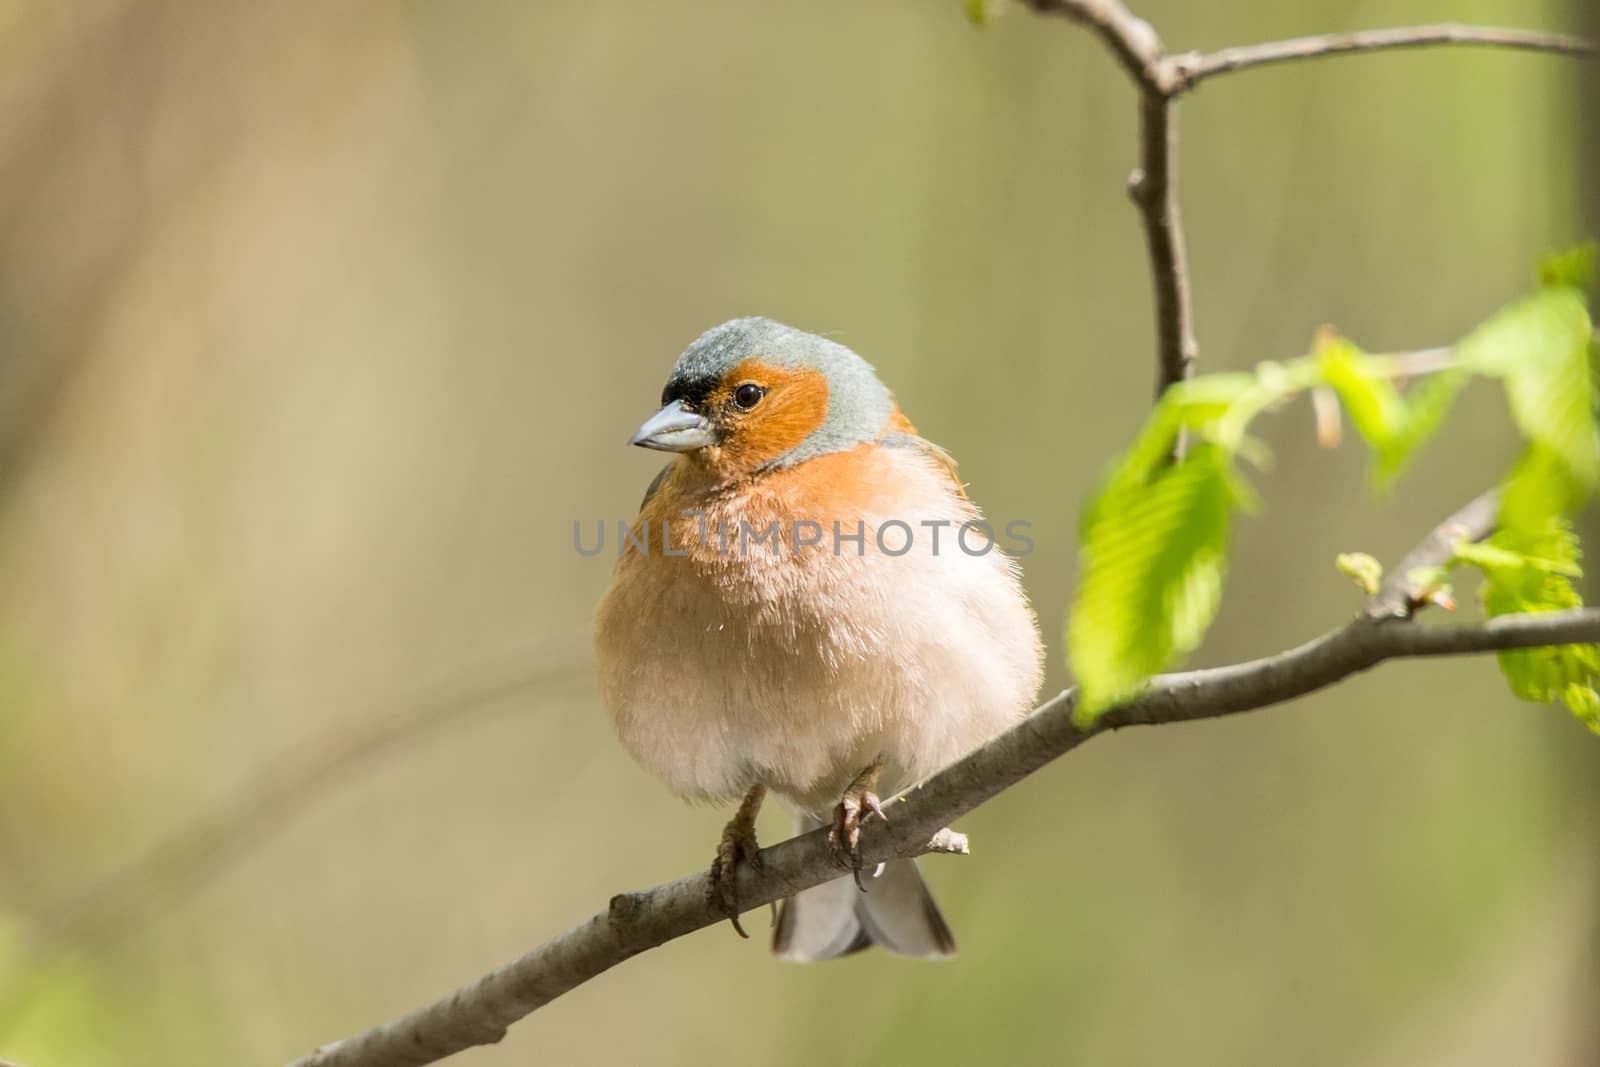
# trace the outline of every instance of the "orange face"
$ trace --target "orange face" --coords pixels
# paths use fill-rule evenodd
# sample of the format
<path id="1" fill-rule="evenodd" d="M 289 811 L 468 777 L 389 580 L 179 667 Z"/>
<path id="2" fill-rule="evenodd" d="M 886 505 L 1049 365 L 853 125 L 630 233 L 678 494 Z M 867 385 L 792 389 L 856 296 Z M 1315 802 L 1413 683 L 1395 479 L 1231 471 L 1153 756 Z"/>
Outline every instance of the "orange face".
<path id="1" fill-rule="evenodd" d="M 697 407 L 718 427 L 718 443 L 701 450 L 705 461 L 726 475 L 739 475 L 753 471 L 799 446 L 824 423 L 828 410 L 829 387 L 825 376 L 817 370 L 792 370 L 768 364 L 757 357 L 745 360 L 730 370 Z"/>

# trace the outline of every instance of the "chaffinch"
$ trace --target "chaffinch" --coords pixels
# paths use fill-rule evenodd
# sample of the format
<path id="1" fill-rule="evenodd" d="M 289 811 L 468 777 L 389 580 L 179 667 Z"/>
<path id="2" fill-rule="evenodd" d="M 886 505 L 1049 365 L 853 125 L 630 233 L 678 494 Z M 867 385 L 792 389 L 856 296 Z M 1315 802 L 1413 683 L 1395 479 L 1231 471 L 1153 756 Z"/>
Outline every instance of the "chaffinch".
<path id="1" fill-rule="evenodd" d="M 733 868 L 756 854 L 754 819 L 768 790 L 795 806 L 804 829 L 829 824 L 831 845 L 855 868 L 860 891 L 838 879 L 783 902 L 772 944 L 779 957 L 802 961 L 832 958 L 875 944 L 909 956 L 953 956 L 955 943 L 912 860 L 891 861 L 863 879 L 858 850 L 860 821 L 884 815 L 879 798 L 914 784 L 1014 724 L 1030 708 L 1042 675 L 1042 643 L 1013 558 L 998 550 L 981 551 L 980 512 L 965 494 L 949 454 L 919 436 L 867 362 L 841 344 L 761 318 L 742 318 L 712 328 L 687 348 L 670 374 L 659 411 L 642 425 L 629 443 L 678 454 L 651 483 L 596 615 L 595 656 L 602 699 L 628 752 L 684 798 L 744 801 L 724 832 L 712 870 L 714 900 L 738 927 Z"/>

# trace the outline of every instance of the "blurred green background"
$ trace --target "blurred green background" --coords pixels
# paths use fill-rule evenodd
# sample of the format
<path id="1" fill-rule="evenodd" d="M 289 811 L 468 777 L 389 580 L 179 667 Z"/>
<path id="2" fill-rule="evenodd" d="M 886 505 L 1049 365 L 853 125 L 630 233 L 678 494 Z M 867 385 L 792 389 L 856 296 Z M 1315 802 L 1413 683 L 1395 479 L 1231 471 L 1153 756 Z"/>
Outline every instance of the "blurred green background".
<path id="1" fill-rule="evenodd" d="M 284 4 L 15 0 L 0 8 L 0 1054 L 32 1067 L 276 1063 L 424 1002 L 589 915 L 611 895 L 703 866 L 727 812 L 677 804 L 615 745 L 583 666 L 590 616 L 611 564 L 572 551 L 572 520 L 629 517 L 659 460 L 620 443 L 652 409 L 672 359 L 705 326 L 757 313 L 834 335 L 872 360 L 924 434 L 951 450 L 989 514 L 1035 524 L 1025 576 L 1052 648 L 1050 691 L 1066 683 L 1058 632 L 1071 589 L 1076 509 L 1099 469 L 1145 415 L 1154 371 L 1143 240 L 1122 190 L 1135 153 L 1131 87 L 1094 39 L 1017 10 L 980 32 L 949 2 L 578 4 L 516 2 Z M 652 951 L 543 1010 L 461 1064 L 937 1063 L 1499 1065 L 1600 1064 L 1600 745 L 1563 711 L 1515 704 L 1489 661 L 1394 665 L 1281 711 L 1099 740 L 962 821 L 976 856 L 925 863 L 964 951 L 948 966 L 871 955 L 797 969 L 718 929 Z M 1324 321 L 1378 350 L 1446 343 L 1529 286 L 1537 253 L 1594 231 L 1595 82 L 1564 58 L 1441 49 L 1336 60 L 1219 78 L 1183 104 L 1182 180 L 1204 368 L 1299 353 Z M 1216 663 L 1277 650 L 1339 623 L 1359 602 L 1332 556 L 1359 548 L 1389 560 L 1508 466 L 1515 449 L 1501 400 L 1474 389 L 1392 499 L 1369 497 L 1359 448 L 1319 451 L 1303 407 L 1269 421 L 1278 466 L 1258 479 L 1268 510 L 1243 526 L 1220 623 L 1195 662 Z M 1212 48 L 1302 33 L 1452 18 L 1562 30 L 1600 21 L 1588 0 L 1138 1 L 1172 48 Z M 530 663 L 567 664 L 565 680 L 511 692 L 339 771 L 310 797 L 295 779 L 327 749 L 412 705 L 440 677 L 478 682 Z M 197 886 L 105 879 L 196 819 L 222 818 L 263 779 L 282 785 L 245 828 L 158 868 L 212 872 Z"/>

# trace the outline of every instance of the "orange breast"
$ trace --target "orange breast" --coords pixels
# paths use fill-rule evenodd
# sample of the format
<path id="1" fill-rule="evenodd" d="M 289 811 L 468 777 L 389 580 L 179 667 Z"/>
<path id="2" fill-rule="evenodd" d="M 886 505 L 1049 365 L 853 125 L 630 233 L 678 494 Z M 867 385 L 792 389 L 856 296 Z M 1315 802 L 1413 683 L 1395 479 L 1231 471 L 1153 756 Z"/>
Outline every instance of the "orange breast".
<path id="1" fill-rule="evenodd" d="M 726 457 L 685 457 L 676 462 L 641 513 L 640 521 L 648 524 L 648 555 L 675 560 L 662 551 L 664 530 L 671 529 L 670 546 L 674 553 L 688 551 L 690 559 L 710 560 L 719 551 L 718 531 L 724 523 L 735 539 L 742 522 L 760 530 L 776 520 L 786 545 L 796 520 L 813 521 L 829 532 L 836 522 L 851 530 L 866 515 L 886 516 L 938 505 L 936 501 L 916 498 L 932 492 L 947 493 L 967 507 L 966 496 L 949 457 L 933 445 L 920 441 L 891 447 L 867 442 L 849 450 L 817 456 L 792 466 L 766 470 L 723 484 L 727 469 Z M 912 423 L 896 408 L 882 432 L 915 435 Z M 775 437 L 771 440 L 778 456 L 799 442 Z M 635 541 L 646 542 L 645 533 L 636 522 Z"/>

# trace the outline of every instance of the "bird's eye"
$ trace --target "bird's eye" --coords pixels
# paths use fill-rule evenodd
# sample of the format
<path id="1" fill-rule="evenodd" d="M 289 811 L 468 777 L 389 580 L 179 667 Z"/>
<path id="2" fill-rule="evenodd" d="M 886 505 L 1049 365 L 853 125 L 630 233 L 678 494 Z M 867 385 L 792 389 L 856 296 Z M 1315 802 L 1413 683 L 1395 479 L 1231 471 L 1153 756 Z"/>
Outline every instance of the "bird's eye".
<path id="1" fill-rule="evenodd" d="M 733 396 L 734 402 L 739 409 L 747 411 L 756 406 L 765 394 L 765 389 L 755 383 L 744 383 L 735 390 Z"/>

